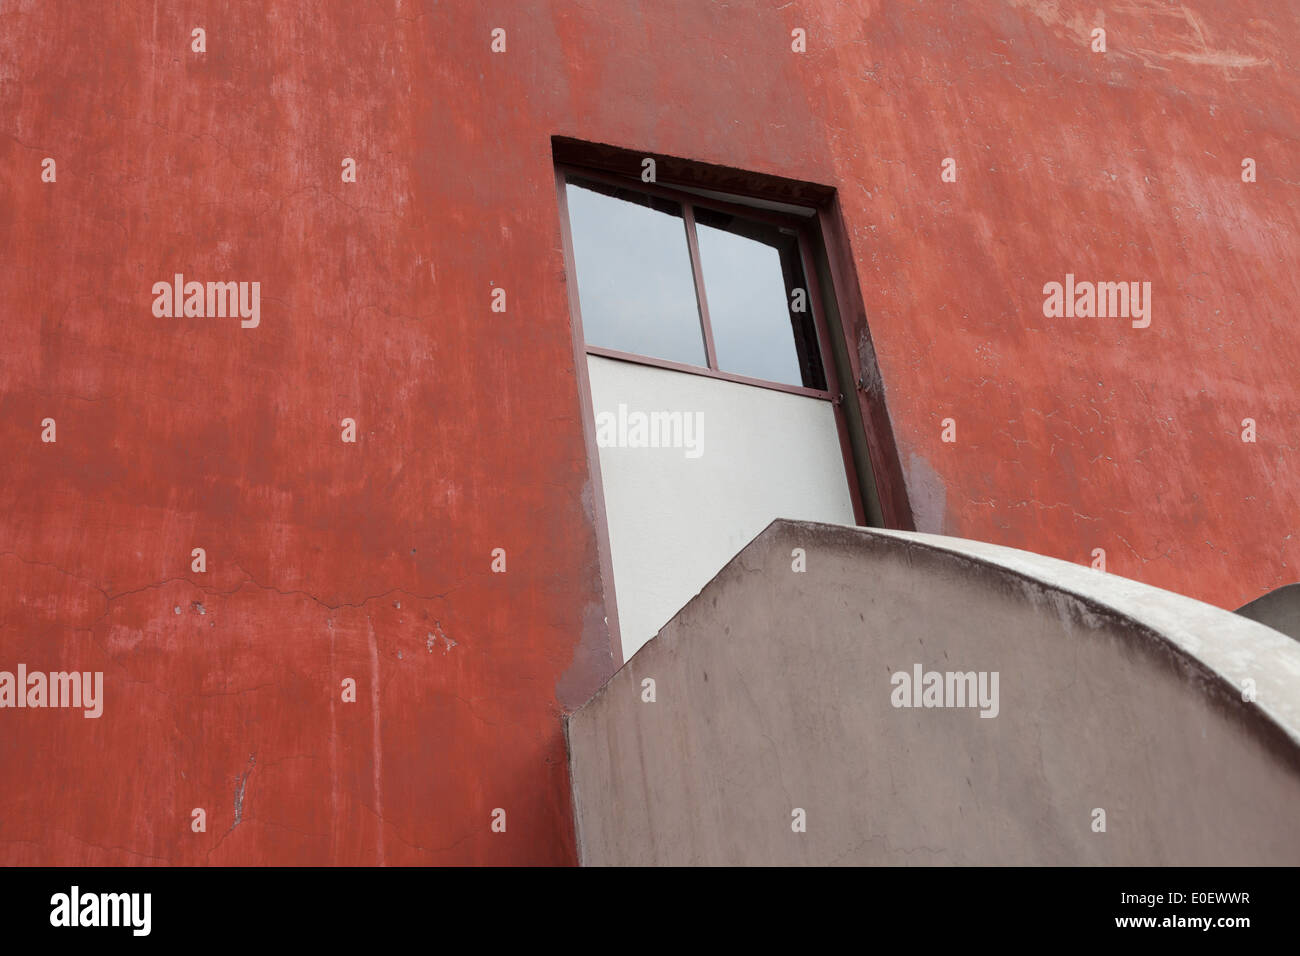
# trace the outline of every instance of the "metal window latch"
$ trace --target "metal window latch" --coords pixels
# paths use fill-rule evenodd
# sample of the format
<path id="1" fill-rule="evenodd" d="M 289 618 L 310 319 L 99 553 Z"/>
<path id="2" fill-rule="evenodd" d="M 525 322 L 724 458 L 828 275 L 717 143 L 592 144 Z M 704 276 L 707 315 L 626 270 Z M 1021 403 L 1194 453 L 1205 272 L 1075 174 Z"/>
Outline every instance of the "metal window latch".
<path id="1" fill-rule="evenodd" d="M 840 391 L 832 401 L 833 406 L 838 407 L 842 405 L 844 401 L 844 395 Z"/>

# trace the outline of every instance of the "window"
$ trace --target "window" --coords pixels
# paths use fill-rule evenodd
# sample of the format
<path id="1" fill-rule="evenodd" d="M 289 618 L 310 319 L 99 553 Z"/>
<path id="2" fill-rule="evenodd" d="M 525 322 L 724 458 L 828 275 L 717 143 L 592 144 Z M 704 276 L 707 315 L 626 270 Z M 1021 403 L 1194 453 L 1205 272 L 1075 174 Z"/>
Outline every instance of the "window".
<path id="1" fill-rule="evenodd" d="M 791 228 L 781 228 L 700 207 L 696 209 L 697 241 L 719 369 L 752 377 L 824 390 L 826 385 L 812 322 L 797 233 Z"/>
<path id="2" fill-rule="evenodd" d="M 574 170 L 565 174 L 564 184 L 583 331 L 588 350 L 710 371 L 726 378 L 826 393 L 827 379 L 818 340 L 814 303 L 804 268 L 805 247 L 800 219 L 666 189 L 646 189 Z"/>
<path id="3" fill-rule="evenodd" d="M 657 157 L 658 183 L 641 181 L 644 153 L 554 136 L 557 205 L 588 459 L 606 615 L 616 659 L 626 660 L 709 581 L 745 543 L 777 517 L 850 524 L 886 525 L 871 457 L 884 454 L 892 477 L 900 470 L 880 395 L 848 384 L 878 378 L 873 366 L 858 372 L 866 324 L 833 188 L 666 156 Z M 633 424 L 657 420 L 682 422 L 682 443 Z M 879 445 L 871 447 L 865 410 L 879 418 Z M 849 321 L 858 354 L 851 350 L 844 322 Z M 699 442 L 685 439 L 687 420 Z"/>
<path id="4" fill-rule="evenodd" d="M 570 179 L 566 187 L 585 337 L 588 344 L 693 365 L 705 365 L 706 355 L 682 205 L 617 187 L 604 186 L 588 180 Z"/>

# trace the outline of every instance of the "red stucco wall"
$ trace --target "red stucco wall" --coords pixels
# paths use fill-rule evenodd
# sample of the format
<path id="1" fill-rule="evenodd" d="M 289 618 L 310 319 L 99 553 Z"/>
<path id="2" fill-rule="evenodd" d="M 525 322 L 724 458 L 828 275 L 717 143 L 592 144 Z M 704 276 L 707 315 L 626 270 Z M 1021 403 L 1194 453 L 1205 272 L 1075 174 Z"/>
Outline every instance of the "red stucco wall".
<path id="1" fill-rule="evenodd" d="M 1294 578 L 1295 481 L 1286 469 L 1296 408 L 1297 210 L 1296 8 L 1258 1 L 1206 4 L 959 3 L 266 3 L 221 1 L 187 4 L 6 3 L 0 17 L 0 667 L 105 672 L 103 718 L 63 710 L 0 710 L 0 863 L 567 863 L 575 859 L 560 718 L 611 673 L 556 208 L 549 138 L 559 134 L 837 186 L 918 526 L 1083 561 L 1104 547 L 1110 570 L 1230 606 Z M 1065 276 L 1153 282 L 1153 322 L 1043 318 L 1041 286 Z M 199 281 L 260 281 L 261 325 L 244 330 L 236 319 L 154 317 L 152 285 L 179 272 Z M 1089 30 L 1105 25 L 1109 52 L 1090 52 Z M 1259 442 L 1239 441 L 1242 418 L 1258 420 Z M 1259 182 L 1241 183 L 1243 156 L 1258 160 Z M 507 52 L 491 53 L 489 31 L 507 29 Z M 940 182 L 940 161 L 956 158 L 958 182 Z M 807 29 L 808 52 L 791 52 L 792 28 Z M 489 310 L 495 286 L 507 288 L 507 313 Z M 193 547 L 207 549 L 207 573 L 190 571 Z M 506 548 L 507 573 L 491 573 L 491 550 Z M 342 418 L 357 420 L 358 442 L 340 441 Z M 357 160 L 357 182 L 341 182 L 342 158 Z M 945 417 L 957 419 L 957 442 L 939 440 Z M 57 420 L 57 443 L 40 441 L 44 418 Z M 357 702 L 341 701 L 340 681 L 356 679 Z M 193 28 L 206 29 L 206 53 L 191 52 Z M 43 158 L 56 159 L 57 181 L 41 182 Z M 506 833 L 491 832 L 493 809 L 507 811 Z M 192 809 L 206 809 L 207 831 L 192 832 Z"/>

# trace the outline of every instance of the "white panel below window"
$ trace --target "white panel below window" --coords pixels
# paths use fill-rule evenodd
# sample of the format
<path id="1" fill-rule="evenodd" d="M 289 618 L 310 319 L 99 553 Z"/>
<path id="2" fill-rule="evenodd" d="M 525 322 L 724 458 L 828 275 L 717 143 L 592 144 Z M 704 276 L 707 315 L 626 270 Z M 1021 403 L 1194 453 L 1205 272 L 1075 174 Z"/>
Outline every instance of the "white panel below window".
<path id="1" fill-rule="evenodd" d="M 601 447 L 599 453 L 624 658 L 630 658 L 752 538 L 776 517 L 854 524 L 852 504 L 832 406 L 824 400 L 596 356 L 587 356 L 598 431 L 614 441 L 635 441 L 635 413 L 678 412 L 702 424 L 699 435 L 677 432 L 678 439 L 699 439 L 696 447 Z"/>

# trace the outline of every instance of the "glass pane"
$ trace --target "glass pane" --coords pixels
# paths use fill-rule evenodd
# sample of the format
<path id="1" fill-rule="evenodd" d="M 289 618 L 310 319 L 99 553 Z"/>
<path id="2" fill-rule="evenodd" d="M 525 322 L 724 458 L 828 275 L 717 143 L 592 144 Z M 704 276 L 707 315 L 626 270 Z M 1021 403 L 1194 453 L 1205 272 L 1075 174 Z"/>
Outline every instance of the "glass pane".
<path id="1" fill-rule="evenodd" d="M 616 187 L 580 180 L 569 180 L 566 188 L 584 336 L 587 344 L 704 367 L 707 361 L 681 205 Z"/>
<path id="2" fill-rule="evenodd" d="M 718 364 L 721 370 L 778 383 L 825 389 L 826 385 L 796 234 L 790 230 L 696 206 L 695 215 L 702 273 Z"/>

